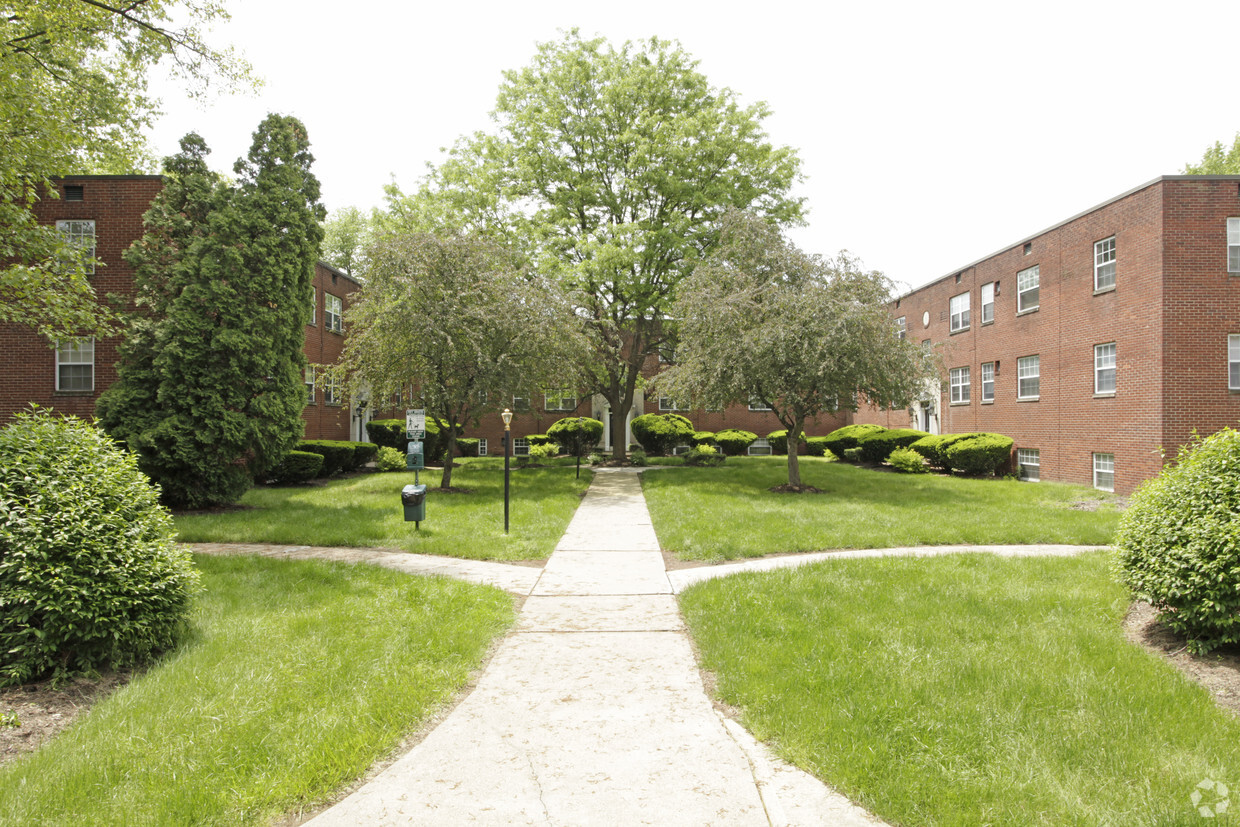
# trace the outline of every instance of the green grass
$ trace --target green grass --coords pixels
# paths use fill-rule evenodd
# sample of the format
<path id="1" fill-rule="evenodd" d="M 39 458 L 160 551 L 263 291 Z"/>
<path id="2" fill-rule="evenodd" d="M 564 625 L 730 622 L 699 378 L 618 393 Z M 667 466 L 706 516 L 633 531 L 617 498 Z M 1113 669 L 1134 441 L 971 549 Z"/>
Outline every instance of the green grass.
<path id="1" fill-rule="evenodd" d="M 761 575 L 737 575 L 697 585 L 682 595 L 682 605 L 707 669 L 717 672 L 719 696 L 740 708 L 746 726 L 788 758 L 895 825 L 1188 825 L 1236 823 L 1233 817 L 1203 821 L 1189 803 L 1196 784 L 1208 778 L 1240 789 L 1240 721 L 1217 708 L 1207 693 L 1168 665 L 1124 640 L 1120 625 L 1130 597 L 1113 579 L 1104 552 L 1074 558 L 1003 559 L 983 554 L 929 559 L 839 560 Z"/>
<path id="2" fill-rule="evenodd" d="M 361 775 L 460 689 L 492 641 L 514 618 L 511 599 L 499 590 L 442 579 L 413 577 L 372 566 L 198 556 L 206 587 L 195 608 L 192 639 L 183 648 L 102 702 L 50 744 L 0 771 L 0 824 L 78 825 L 260 824 L 320 800 Z"/>
<path id="3" fill-rule="evenodd" d="M 511 470 L 510 534 L 503 535 L 503 461 L 483 459 L 453 470 L 453 488 L 469 488 L 473 493 L 439 493 L 440 471 L 421 471 L 421 482 L 428 485 L 426 516 L 419 529 L 404 520 L 399 491 L 414 480 L 413 472 L 372 474 L 310 486 L 254 488 L 241 499 L 244 510 L 177 516 L 175 522 L 182 542 L 268 543 L 321 546 L 384 547 L 470 559 L 518 560 L 547 558 L 562 535 L 593 475 L 585 468 L 579 481 L 570 467 Z"/>
<path id="4" fill-rule="evenodd" d="M 1119 520 L 1112 495 L 1079 486 L 887 473 L 817 458 L 800 458 L 803 482 L 827 492 L 822 494 L 775 494 L 767 489 L 787 482 L 785 457 L 730 458 L 720 467 L 668 469 L 642 475 L 643 489 L 656 531 L 664 548 L 686 559 L 731 559 L 783 552 L 927 545 L 1037 543 L 1107 545 Z M 1083 500 L 1101 502 L 1097 511 L 1074 509 L 1072 503 Z"/>

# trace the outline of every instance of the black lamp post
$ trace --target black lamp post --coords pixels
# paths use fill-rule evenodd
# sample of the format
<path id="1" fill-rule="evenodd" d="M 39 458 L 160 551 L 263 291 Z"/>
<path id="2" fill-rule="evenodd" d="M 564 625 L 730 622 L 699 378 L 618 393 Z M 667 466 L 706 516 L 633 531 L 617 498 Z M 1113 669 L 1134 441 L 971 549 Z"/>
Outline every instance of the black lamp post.
<path id="1" fill-rule="evenodd" d="M 504 425 L 504 436 L 503 440 L 504 450 L 504 533 L 509 534 L 509 510 L 510 488 L 510 462 L 511 448 L 510 425 L 513 415 L 510 409 L 505 408 L 501 415 Z"/>

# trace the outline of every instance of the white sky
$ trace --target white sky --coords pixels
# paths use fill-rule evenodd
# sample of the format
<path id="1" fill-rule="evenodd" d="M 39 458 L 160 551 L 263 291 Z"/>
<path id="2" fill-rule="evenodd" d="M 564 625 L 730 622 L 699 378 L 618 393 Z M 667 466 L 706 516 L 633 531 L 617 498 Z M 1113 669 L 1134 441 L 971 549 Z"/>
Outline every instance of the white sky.
<path id="1" fill-rule="evenodd" d="M 1177 174 L 1217 139 L 1229 143 L 1240 128 L 1240 4 L 1237 0 L 1092 2 L 847 2 L 628 0 L 624 2 L 356 0 L 350 4 L 320 0 L 230 0 L 233 22 L 217 28 L 211 41 L 241 49 L 267 83 L 258 95 L 218 99 L 204 111 L 170 91 L 153 142 L 159 157 L 176 152 L 178 137 L 193 129 L 206 137 L 215 169 L 227 170 L 248 148 L 252 131 L 268 111 L 295 115 L 307 124 L 327 208 L 381 205 L 383 185 L 393 178 L 407 190 L 459 135 L 487 127 L 503 71 L 528 65 L 538 42 L 559 39 L 557 29 L 579 27 L 584 36 L 603 35 L 615 43 L 652 36 L 678 40 L 713 85 L 731 87 L 745 104 L 765 100 L 775 112 L 765 123 L 772 142 L 797 148 L 806 178 L 797 191 L 808 199 L 809 225 L 791 234 L 804 250 L 829 255 L 845 248 L 904 285 L 921 285 L 1161 174 Z"/>

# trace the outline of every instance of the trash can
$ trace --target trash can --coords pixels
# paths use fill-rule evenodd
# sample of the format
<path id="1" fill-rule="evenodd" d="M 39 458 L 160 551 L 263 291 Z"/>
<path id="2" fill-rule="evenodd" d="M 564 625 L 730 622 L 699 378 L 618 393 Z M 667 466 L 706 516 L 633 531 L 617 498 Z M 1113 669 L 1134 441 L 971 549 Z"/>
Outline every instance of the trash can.
<path id="1" fill-rule="evenodd" d="M 425 502 L 427 486 L 422 484 L 406 485 L 402 490 L 401 496 L 404 513 L 404 520 L 419 522 L 425 520 L 426 507 Z"/>

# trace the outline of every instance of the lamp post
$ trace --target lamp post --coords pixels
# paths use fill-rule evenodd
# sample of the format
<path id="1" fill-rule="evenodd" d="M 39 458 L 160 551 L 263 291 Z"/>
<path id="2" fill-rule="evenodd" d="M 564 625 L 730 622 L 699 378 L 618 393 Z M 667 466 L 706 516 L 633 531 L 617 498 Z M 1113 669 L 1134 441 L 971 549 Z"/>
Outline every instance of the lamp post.
<path id="1" fill-rule="evenodd" d="M 504 426 L 504 436 L 503 440 L 504 450 L 504 533 L 509 534 L 509 509 L 510 487 L 510 462 L 511 448 L 510 425 L 513 415 L 510 409 L 505 408 L 501 415 Z"/>

